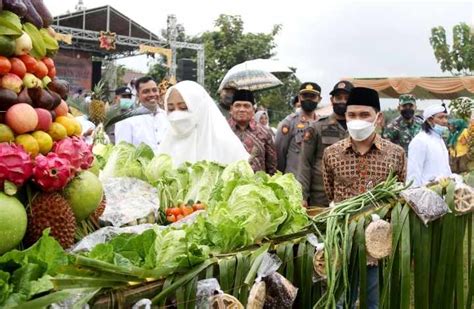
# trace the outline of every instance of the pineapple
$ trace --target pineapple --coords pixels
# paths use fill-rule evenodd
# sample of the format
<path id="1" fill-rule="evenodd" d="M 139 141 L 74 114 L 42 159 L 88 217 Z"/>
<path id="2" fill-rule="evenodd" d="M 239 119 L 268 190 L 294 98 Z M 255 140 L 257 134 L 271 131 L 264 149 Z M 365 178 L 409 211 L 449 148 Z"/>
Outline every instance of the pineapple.
<path id="1" fill-rule="evenodd" d="M 94 87 L 93 91 L 90 105 L 89 106 L 89 120 L 96 125 L 103 123 L 106 117 L 106 103 L 102 100 L 104 93 L 104 83 L 105 82 L 101 81 Z"/>

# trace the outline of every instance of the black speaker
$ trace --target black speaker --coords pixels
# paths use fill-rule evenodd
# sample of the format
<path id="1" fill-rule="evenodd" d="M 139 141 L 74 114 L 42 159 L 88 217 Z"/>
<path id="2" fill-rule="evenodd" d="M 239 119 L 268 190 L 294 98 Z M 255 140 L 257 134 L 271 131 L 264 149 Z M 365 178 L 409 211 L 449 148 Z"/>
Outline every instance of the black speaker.
<path id="1" fill-rule="evenodd" d="M 100 81 L 102 76 L 101 71 L 102 71 L 101 66 L 102 68 L 102 62 L 100 61 L 93 61 L 92 64 L 92 90 L 96 84 Z"/>
<path id="2" fill-rule="evenodd" d="M 184 59 L 179 59 L 177 62 L 177 71 L 176 73 L 177 77 L 177 81 L 189 80 L 196 81 L 197 81 L 197 66 L 196 62 L 190 59 L 182 58 Z"/>

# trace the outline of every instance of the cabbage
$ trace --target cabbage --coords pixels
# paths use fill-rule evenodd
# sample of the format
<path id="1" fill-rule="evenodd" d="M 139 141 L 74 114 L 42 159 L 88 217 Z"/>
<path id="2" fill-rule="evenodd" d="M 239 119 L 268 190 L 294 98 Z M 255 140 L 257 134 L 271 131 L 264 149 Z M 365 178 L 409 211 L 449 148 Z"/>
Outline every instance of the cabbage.
<path id="1" fill-rule="evenodd" d="M 131 144 L 124 142 L 120 142 L 119 144 L 115 145 L 108 156 L 108 159 L 99 177 L 104 180 L 110 177 L 131 177 L 146 180 L 144 172 L 144 166 L 147 166 L 149 161 L 153 159 L 154 155 L 153 151 L 149 146 L 142 143 L 137 148 Z"/>
<path id="2" fill-rule="evenodd" d="M 207 226 L 209 241 L 226 253 L 234 249 L 250 245 L 262 240 L 264 237 L 275 234 L 280 224 L 284 222 L 287 216 L 287 213 L 282 201 L 279 200 L 271 188 L 263 184 L 254 183 L 237 186 L 235 188 L 227 201 L 223 201 L 214 206 L 208 216 Z"/>
<path id="3" fill-rule="evenodd" d="M 166 173 L 170 173 L 173 169 L 172 164 L 172 159 L 169 155 L 165 154 L 160 155 L 155 157 L 146 165 L 144 172 L 146 178 L 149 183 L 154 184 L 160 180 Z"/>

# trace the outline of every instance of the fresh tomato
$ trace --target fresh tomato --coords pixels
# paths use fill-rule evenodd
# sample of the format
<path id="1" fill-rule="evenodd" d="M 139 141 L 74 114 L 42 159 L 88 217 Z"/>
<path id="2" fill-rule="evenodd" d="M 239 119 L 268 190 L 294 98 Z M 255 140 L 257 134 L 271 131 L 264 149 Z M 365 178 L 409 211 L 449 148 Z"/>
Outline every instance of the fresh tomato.
<path id="1" fill-rule="evenodd" d="M 171 214 L 172 215 L 167 215 L 166 219 L 167 219 L 168 222 L 176 222 L 177 220 L 175 216 Z"/>
<path id="2" fill-rule="evenodd" d="M 179 215 L 176 217 L 176 221 L 178 221 L 184 218 L 184 216 L 183 215 Z"/>
<path id="3" fill-rule="evenodd" d="M 9 73 L 11 69 L 11 64 L 8 58 L 4 57 L 5 56 L 0 56 L 0 75 L 3 75 Z"/>
<path id="4" fill-rule="evenodd" d="M 182 214 L 181 210 L 177 207 L 173 207 L 172 209 L 171 207 L 170 213 L 176 216 L 181 215 L 182 215 Z"/>
<path id="5" fill-rule="evenodd" d="M 171 208 L 166 208 L 165 212 L 166 216 L 168 216 L 172 214 L 171 212 Z"/>
<path id="6" fill-rule="evenodd" d="M 206 206 L 200 203 L 196 203 L 198 204 L 194 204 L 193 207 L 194 211 L 201 210 L 205 210 L 206 208 L 204 207 Z"/>
<path id="7" fill-rule="evenodd" d="M 183 215 L 186 216 L 187 216 L 193 213 L 193 211 L 194 211 L 192 207 L 186 206 L 181 206 L 180 209 Z"/>

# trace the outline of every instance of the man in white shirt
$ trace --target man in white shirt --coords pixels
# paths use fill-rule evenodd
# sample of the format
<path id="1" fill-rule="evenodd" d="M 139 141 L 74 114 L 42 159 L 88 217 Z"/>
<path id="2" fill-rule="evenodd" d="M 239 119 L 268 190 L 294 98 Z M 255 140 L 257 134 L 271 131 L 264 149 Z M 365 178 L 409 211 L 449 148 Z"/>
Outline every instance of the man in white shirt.
<path id="1" fill-rule="evenodd" d="M 151 77 L 145 76 L 136 81 L 135 87 L 136 86 L 138 98 L 140 106 L 138 109 L 144 110 L 148 113 L 142 115 L 130 117 L 115 124 L 115 142 L 118 143 L 124 141 L 138 146 L 142 142 L 149 145 L 155 152 L 163 139 L 168 129 L 169 125 L 165 112 L 158 106 L 159 98 L 159 91 L 156 83 Z"/>
<path id="2" fill-rule="evenodd" d="M 452 174 L 449 163 L 449 156 L 447 148 L 443 139 L 443 136 L 447 130 L 448 118 L 448 113 L 443 103 L 425 108 L 423 115 L 424 121 L 421 128 L 423 129 L 413 139 L 409 145 L 408 150 L 407 181 L 413 181 L 413 186 L 422 186 L 441 177 L 448 177 Z"/>

